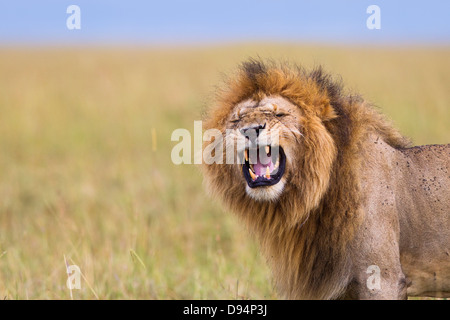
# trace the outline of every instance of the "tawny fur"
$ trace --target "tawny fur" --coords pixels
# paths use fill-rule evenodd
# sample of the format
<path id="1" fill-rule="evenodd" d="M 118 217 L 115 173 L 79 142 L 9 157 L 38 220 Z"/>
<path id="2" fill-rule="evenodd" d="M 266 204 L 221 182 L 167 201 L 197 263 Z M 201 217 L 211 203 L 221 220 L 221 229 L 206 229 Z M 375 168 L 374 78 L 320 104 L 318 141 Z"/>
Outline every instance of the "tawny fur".
<path id="1" fill-rule="evenodd" d="M 240 165 L 215 164 L 202 166 L 208 190 L 220 198 L 229 209 L 240 217 L 255 234 L 259 241 L 264 255 L 271 267 L 277 288 L 283 297 L 295 299 L 371 298 L 406 298 L 406 281 L 400 267 L 392 266 L 392 283 L 395 288 L 384 295 L 379 293 L 366 296 L 361 279 L 366 264 L 373 260 L 372 255 L 361 251 L 372 250 L 376 246 L 368 242 L 367 246 L 360 245 L 372 234 L 363 230 L 377 228 L 377 223 L 372 223 L 370 195 L 364 192 L 362 185 L 370 174 L 364 166 L 374 167 L 382 163 L 370 153 L 381 152 L 373 147 L 379 138 L 395 155 L 402 150 L 406 150 L 410 143 L 382 116 L 369 104 L 357 96 L 343 95 L 340 83 L 335 81 L 319 68 L 309 72 L 298 67 L 252 60 L 242 65 L 237 75 L 231 78 L 218 94 L 214 107 L 209 110 L 205 120 L 204 129 L 216 128 L 225 133 L 225 129 L 238 128 L 244 121 L 230 123 L 233 114 L 241 119 L 240 104 L 257 104 L 266 101 L 287 101 L 295 107 L 285 127 L 293 129 L 280 145 L 289 149 L 285 188 L 276 201 L 255 201 L 245 191 L 246 183 L 240 171 Z M 393 242 L 398 241 L 399 231 L 393 231 Z M 393 221 L 400 219 L 401 213 L 395 212 Z M 274 118 L 263 118 L 269 123 L 276 123 Z M 275 112 L 283 108 L 275 104 L 272 108 Z M 254 120 L 260 117 L 255 108 Z M 297 128 L 302 135 L 292 134 Z M 448 213 L 443 221 L 448 224 Z M 399 260 L 393 253 L 392 261 Z M 378 228 L 387 228 L 381 222 Z M 449 248 L 448 238 L 444 250 Z M 391 250 L 398 250 L 399 245 Z"/>

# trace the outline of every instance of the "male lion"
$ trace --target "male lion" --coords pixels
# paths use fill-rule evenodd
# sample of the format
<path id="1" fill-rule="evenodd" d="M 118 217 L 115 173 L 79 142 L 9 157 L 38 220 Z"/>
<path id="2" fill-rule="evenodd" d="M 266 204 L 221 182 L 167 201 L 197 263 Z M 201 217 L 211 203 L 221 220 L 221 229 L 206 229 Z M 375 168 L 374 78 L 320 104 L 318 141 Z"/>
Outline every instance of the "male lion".
<path id="1" fill-rule="evenodd" d="M 259 241 L 263 253 L 271 268 L 278 291 L 283 297 L 293 299 L 405 299 L 409 296 L 450 297 L 450 145 L 436 145 L 409 147 L 409 142 L 366 102 L 359 97 L 344 95 L 339 84 L 319 68 L 311 72 L 287 65 L 250 60 L 242 65 L 238 73 L 218 95 L 217 102 L 207 115 L 205 129 L 218 128 L 224 136 L 229 131 L 227 143 L 244 139 L 245 143 L 233 147 L 242 164 L 202 164 L 207 189 L 216 195 L 249 226 Z M 249 160 L 249 152 L 258 150 L 257 156 Z M 257 132 L 252 136 L 246 134 L 249 129 Z M 268 159 L 264 164 L 261 160 L 263 154 Z M 274 137 L 273 132 L 278 132 L 278 142 Z M 204 149 L 212 142 L 204 143 Z"/>

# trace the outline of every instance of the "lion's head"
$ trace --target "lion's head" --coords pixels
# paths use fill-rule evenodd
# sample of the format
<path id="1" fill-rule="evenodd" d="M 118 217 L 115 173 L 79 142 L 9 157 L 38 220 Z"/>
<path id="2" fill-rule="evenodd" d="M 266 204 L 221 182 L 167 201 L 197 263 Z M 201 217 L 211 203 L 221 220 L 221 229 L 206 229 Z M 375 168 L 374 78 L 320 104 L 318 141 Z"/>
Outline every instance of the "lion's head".
<path id="1" fill-rule="evenodd" d="M 243 64 L 239 74 L 220 95 L 216 106 L 212 110 L 206 123 L 206 129 L 217 128 L 223 133 L 227 145 L 233 145 L 224 152 L 224 163 L 228 153 L 232 147 L 234 164 L 217 164 L 205 165 L 206 177 L 210 190 L 215 191 L 231 205 L 239 203 L 241 208 L 243 203 L 255 202 L 254 206 L 280 203 L 296 207 L 296 215 L 289 218 L 292 222 L 299 221 L 299 215 L 315 208 L 328 187 L 333 163 L 337 157 L 336 144 L 327 126 L 330 121 L 337 117 L 337 110 L 331 106 L 330 96 L 336 95 L 337 87 L 327 87 L 328 83 L 319 69 L 309 74 L 298 68 L 293 70 L 286 67 L 273 65 L 267 66 L 259 61 L 251 61 Z M 210 143 L 206 142 L 205 147 Z"/>

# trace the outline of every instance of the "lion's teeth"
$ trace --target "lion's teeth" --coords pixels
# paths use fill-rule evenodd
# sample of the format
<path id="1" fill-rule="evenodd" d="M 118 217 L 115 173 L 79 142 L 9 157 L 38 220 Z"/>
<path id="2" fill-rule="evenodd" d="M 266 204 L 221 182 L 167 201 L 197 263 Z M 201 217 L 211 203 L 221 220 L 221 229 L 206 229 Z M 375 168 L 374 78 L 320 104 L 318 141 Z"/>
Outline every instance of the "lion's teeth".
<path id="1" fill-rule="evenodd" d="M 251 169 L 249 169 L 250 177 L 251 175 L 252 180 L 256 180 L 257 176 L 255 175 Z"/>
<path id="2" fill-rule="evenodd" d="M 265 148 L 266 154 L 269 154 L 270 152 L 270 146 L 266 145 Z"/>
<path id="3" fill-rule="evenodd" d="M 279 158 L 278 158 L 274 166 L 274 168 L 277 168 L 279 165 Z"/>
<path id="4" fill-rule="evenodd" d="M 268 179 L 270 179 L 270 171 L 269 167 L 266 167 L 266 173 L 265 177 Z"/>
<path id="5" fill-rule="evenodd" d="M 248 150 L 245 150 L 244 152 L 245 156 L 245 159 L 248 163 L 249 159 L 248 154 Z"/>

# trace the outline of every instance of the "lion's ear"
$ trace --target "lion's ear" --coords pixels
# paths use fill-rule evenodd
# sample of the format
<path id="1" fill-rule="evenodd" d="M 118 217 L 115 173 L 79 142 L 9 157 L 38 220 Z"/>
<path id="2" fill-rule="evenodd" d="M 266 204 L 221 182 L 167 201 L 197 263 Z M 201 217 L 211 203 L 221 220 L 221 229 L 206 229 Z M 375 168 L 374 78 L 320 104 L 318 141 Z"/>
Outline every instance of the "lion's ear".
<path id="1" fill-rule="evenodd" d="M 324 121 L 328 121 L 333 119 L 337 117 L 337 115 L 334 109 L 331 105 L 327 103 L 321 110 L 320 115 L 321 119 Z"/>

